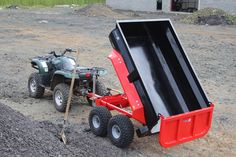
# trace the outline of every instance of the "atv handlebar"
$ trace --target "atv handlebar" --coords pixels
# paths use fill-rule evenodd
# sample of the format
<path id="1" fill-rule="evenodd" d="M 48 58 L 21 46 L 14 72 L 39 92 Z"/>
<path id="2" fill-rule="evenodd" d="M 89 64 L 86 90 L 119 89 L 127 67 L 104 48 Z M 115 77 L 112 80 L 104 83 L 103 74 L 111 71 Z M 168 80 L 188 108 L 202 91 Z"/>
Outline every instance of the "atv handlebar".
<path id="1" fill-rule="evenodd" d="M 76 52 L 76 50 L 71 49 L 73 48 L 68 48 L 66 49 L 65 49 L 63 53 L 60 55 L 62 56 L 67 52 L 71 52 L 69 53 L 73 52 Z"/>
<path id="2" fill-rule="evenodd" d="M 68 52 L 71 52 L 69 53 L 74 52 L 76 52 L 76 50 L 74 50 L 71 48 L 67 48 L 60 54 L 62 55 L 57 55 L 55 51 L 52 51 L 48 54 L 52 54 L 56 57 L 60 57 L 65 55 L 67 51 Z"/>

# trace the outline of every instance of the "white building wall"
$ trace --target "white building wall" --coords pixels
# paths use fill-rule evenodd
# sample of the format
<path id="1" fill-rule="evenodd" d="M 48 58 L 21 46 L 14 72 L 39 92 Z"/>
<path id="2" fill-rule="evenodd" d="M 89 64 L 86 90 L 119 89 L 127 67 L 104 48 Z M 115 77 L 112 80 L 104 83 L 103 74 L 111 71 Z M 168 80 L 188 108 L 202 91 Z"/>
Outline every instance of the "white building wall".
<path id="1" fill-rule="evenodd" d="M 115 9 L 127 10 L 138 11 L 143 11 L 154 12 L 156 11 L 156 7 L 157 1 L 155 0 L 106 0 L 106 4 L 111 7 Z"/>
<path id="2" fill-rule="evenodd" d="M 127 10 L 138 11 L 144 11 L 153 12 L 157 11 L 156 8 L 157 0 L 106 0 L 106 4 L 111 7 L 115 9 Z M 198 0 L 200 1 L 199 5 L 199 9 L 210 7 L 219 8 L 224 10 L 228 12 L 236 14 L 236 0 Z M 171 10 L 171 1 L 173 0 L 162 0 L 162 10 L 166 12 L 172 11 Z"/>
<path id="3" fill-rule="evenodd" d="M 162 0 L 162 9 L 164 12 L 168 12 L 171 11 L 171 1 L 173 0 Z"/>

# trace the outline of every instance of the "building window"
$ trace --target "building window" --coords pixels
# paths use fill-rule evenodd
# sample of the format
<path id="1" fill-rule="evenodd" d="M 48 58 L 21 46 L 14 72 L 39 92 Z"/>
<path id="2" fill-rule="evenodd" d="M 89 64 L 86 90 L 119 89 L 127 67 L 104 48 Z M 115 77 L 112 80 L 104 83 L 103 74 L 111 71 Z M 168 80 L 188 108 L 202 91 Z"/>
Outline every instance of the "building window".
<path id="1" fill-rule="evenodd" d="M 193 12 L 198 10 L 198 6 L 199 0 L 172 0 L 172 11 L 188 12 Z"/>
<path id="2" fill-rule="evenodd" d="M 157 10 L 162 10 L 162 0 L 157 0 Z"/>

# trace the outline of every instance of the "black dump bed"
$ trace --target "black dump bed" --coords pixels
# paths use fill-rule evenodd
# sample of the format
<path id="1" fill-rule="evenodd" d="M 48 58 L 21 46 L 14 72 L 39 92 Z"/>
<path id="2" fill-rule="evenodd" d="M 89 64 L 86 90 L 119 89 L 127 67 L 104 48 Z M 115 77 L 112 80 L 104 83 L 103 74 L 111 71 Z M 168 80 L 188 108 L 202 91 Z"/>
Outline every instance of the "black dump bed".
<path id="1" fill-rule="evenodd" d="M 158 118 L 157 114 L 161 114 L 167 117 L 170 116 L 188 112 L 199 109 L 204 108 L 209 106 L 209 103 L 205 94 L 204 93 L 183 49 L 171 24 L 170 20 L 141 20 L 135 21 L 118 21 L 115 29 L 110 33 L 110 39 L 113 46 L 123 57 L 130 75 L 128 77 L 130 82 L 133 82 L 140 97 L 143 103 L 145 112 L 145 117 L 147 122 L 150 127 L 156 124 Z"/>

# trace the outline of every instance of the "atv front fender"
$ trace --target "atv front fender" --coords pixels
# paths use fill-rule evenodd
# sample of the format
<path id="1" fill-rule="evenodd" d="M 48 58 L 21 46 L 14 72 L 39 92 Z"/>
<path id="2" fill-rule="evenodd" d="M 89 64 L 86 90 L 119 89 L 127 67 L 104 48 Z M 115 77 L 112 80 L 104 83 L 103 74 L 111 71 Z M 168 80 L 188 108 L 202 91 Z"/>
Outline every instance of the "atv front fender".
<path id="1" fill-rule="evenodd" d="M 40 74 L 43 74 L 48 73 L 48 66 L 46 62 L 45 61 L 41 61 L 36 59 L 33 59 L 31 62 L 31 64 L 33 68 L 38 70 Z"/>

